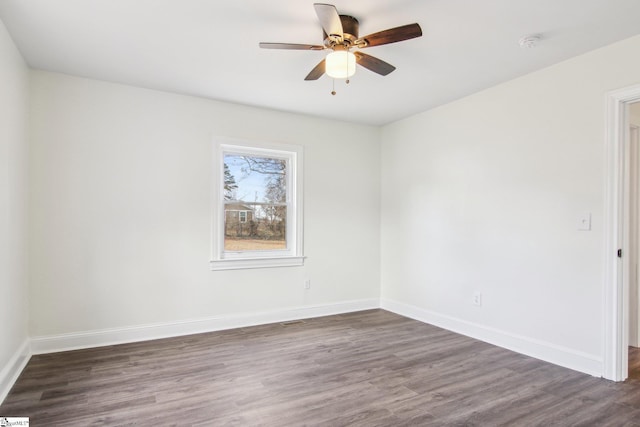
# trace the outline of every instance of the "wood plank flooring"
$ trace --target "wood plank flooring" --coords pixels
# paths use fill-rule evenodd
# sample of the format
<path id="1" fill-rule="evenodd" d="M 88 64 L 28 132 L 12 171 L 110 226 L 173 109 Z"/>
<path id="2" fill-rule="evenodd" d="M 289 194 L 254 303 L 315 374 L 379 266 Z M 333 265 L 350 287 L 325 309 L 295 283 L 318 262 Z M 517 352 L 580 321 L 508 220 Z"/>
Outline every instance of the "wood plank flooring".
<path id="1" fill-rule="evenodd" d="M 375 310 L 313 319 L 287 325 L 275 324 L 153 341 L 45 355 L 34 355 L 0 409 L 1 416 L 29 416 L 32 426 L 291 426 L 314 425 L 335 426 L 640 426 L 640 378 L 615 383 L 549 364 L 381 310 Z"/>

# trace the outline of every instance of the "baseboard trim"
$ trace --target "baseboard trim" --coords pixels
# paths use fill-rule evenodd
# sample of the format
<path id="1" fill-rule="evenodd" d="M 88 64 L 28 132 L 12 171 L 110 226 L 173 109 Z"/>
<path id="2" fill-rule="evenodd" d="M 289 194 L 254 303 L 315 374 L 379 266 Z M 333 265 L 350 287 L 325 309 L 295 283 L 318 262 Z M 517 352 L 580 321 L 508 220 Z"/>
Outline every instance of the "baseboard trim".
<path id="1" fill-rule="evenodd" d="M 4 368 L 0 372 L 0 404 L 2 404 L 28 362 L 31 356 L 29 341 L 28 337 L 17 350 Z"/>
<path id="2" fill-rule="evenodd" d="M 381 299 L 381 308 L 397 314 L 430 324 L 513 351 L 564 367 L 598 377 L 603 376 L 603 360 L 592 355 L 554 344 L 484 326 L 410 305 L 387 299 Z"/>
<path id="3" fill-rule="evenodd" d="M 323 316 L 380 308 L 380 299 L 364 299 L 323 305 L 305 306 L 275 311 L 236 314 L 198 319 L 194 319 L 175 322 L 151 324 L 126 327 L 47 336 L 31 337 L 31 354 L 41 354 L 129 343 L 209 332 L 244 327 Z"/>

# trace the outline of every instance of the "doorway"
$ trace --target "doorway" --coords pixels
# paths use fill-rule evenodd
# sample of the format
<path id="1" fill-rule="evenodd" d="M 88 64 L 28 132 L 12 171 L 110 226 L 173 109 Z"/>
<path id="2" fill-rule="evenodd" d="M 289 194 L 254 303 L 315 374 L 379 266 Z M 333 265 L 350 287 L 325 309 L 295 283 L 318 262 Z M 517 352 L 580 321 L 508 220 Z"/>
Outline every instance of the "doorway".
<path id="1" fill-rule="evenodd" d="M 616 381 L 623 381 L 629 376 L 630 356 L 632 368 L 635 362 L 635 354 L 629 344 L 635 342 L 631 335 L 638 336 L 638 306 L 636 297 L 633 304 L 631 297 L 638 294 L 637 284 L 640 280 L 640 273 L 637 266 L 640 252 L 640 220 L 634 222 L 633 215 L 640 217 L 640 179 L 636 180 L 640 175 L 640 147 L 637 143 L 632 154 L 632 133 L 637 137 L 637 127 L 632 131 L 632 122 L 636 107 L 632 105 L 640 102 L 640 84 L 608 93 L 606 99 L 606 175 L 604 225 L 605 249 L 603 309 L 604 315 L 603 364 L 603 377 Z M 632 161 L 639 166 L 632 177 Z M 636 160 L 631 159 L 637 154 Z M 632 326 L 632 316 L 635 320 Z"/>

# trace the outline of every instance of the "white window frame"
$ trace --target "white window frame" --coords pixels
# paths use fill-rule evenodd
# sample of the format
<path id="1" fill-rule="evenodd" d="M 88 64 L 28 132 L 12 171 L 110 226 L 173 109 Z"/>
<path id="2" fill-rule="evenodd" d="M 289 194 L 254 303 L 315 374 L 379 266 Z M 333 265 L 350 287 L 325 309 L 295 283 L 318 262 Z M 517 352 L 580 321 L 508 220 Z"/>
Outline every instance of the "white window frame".
<path id="1" fill-rule="evenodd" d="M 213 153 L 212 214 L 212 242 L 210 266 L 212 270 L 221 270 L 296 266 L 300 266 L 304 264 L 303 246 L 303 201 L 302 197 L 303 179 L 303 150 L 301 146 L 281 143 L 243 140 L 224 137 L 215 137 Z M 225 251 L 224 246 L 224 236 L 225 206 L 223 186 L 224 182 L 224 154 L 252 155 L 286 159 L 288 164 L 287 173 L 287 196 L 286 249 L 267 251 Z"/>

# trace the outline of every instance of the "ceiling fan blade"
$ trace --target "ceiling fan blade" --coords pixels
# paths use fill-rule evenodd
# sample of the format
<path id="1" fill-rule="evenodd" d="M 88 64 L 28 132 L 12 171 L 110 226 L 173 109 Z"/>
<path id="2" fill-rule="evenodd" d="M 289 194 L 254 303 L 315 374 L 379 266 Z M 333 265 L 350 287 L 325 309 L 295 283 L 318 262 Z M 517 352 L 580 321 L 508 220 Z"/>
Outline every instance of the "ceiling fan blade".
<path id="1" fill-rule="evenodd" d="M 305 78 L 305 80 L 309 81 L 310 80 L 316 80 L 320 78 L 325 72 L 325 59 L 324 59 L 319 63 L 317 64 Z"/>
<path id="2" fill-rule="evenodd" d="M 343 29 L 340 17 L 335 6 L 327 4 L 318 3 L 314 3 L 314 7 L 319 20 L 325 33 L 332 38 L 336 38 L 343 39 Z"/>
<path id="3" fill-rule="evenodd" d="M 324 50 L 326 46 L 318 45 L 301 44 L 283 43 L 276 43 L 260 42 L 259 45 L 260 48 L 269 49 L 276 49 L 299 50 Z"/>
<path id="4" fill-rule="evenodd" d="M 359 47 L 367 47 L 376 46 L 393 43 L 419 37 L 422 36 L 422 31 L 420 26 L 416 23 L 385 30 L 371 34 L 356 40 L 355 45 L 364 44 Z"/>
<path id="5" fill-rule="evenodd" d="M 370 55 L 365 54 L 361 52 L 353 52 L 356 58 L 356 62 L 360 65 L 370 70 L 383 76 L 385 76 L 392 72 L 396 69 L 393 65 L 374 57 Z"/>

